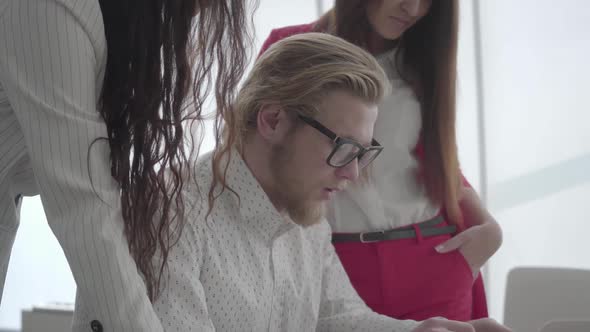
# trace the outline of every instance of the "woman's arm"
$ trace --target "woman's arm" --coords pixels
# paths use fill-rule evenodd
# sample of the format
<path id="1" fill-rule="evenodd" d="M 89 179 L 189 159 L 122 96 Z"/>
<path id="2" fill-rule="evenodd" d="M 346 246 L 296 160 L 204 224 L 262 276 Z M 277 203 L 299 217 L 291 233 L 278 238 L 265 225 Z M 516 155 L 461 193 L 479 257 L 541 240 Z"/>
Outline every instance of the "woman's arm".
<path id="1" fill-rule="evenodd" d="M 150 302 L 142 279 L 130 254 L 123 230 L 119 187 L 111 176 L 108 141 L 96 139 L 106 136 L 106 126 L 97 111 L 97 97 L 100 92 L 106 55 L 106 49 L 103 25 L 98 1 L 43 1 L 20 0 L 16 1 L 0 1 L 3 11 L 0 21 L 0 79 L 16 116 L 31 162 L 49 225 L 64 251 L 77 285 L 77 306 L 75 330 L 91 330 L 91 321 L 99 321 L 105 331 L 163 331 Z"/>

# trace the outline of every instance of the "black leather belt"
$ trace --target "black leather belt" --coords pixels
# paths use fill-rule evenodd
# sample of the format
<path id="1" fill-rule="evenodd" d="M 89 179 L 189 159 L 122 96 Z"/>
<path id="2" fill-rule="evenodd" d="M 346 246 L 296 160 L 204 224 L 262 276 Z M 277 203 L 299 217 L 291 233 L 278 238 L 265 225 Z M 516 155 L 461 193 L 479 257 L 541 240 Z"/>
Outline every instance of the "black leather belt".
<path id="1" fill-rule="evenodd" d="M 360 233 L 336 233 L 332 235 L 332 243 L 354 242 L 369 243 L 390 240 L 394 240 L 412 238 L 416 238 L 416 232 L 413 226 L 408 226 L 385 231 Z M 440 215 L 429 220 L 416 224 L 420 231 L 422 237 L 427 237 L 455 233 L 456 229 L 455 225 L 440 227 L 435 227 L 443 222 L 444 218 Z"/>

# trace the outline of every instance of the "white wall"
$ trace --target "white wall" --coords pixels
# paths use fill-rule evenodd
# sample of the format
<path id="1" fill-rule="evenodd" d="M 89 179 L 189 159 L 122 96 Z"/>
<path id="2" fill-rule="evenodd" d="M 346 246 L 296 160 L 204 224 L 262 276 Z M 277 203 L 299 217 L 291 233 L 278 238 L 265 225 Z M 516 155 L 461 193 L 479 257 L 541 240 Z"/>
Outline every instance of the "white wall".
<path id="1" fill-rule="evenodd" d="M 30 309 L 33 304 L 37 305 L 49 302 L 66 302 L 73 303 L 75 296 L 75 284 L 67 262 L 62 250 L 50 229 L 46 221 L 39 196 L 31 198 L 24 198 L 21 214 L 21 222 L 14 245 L 10 260 L 0 313 L 0 328 L 20 328 L 21 310 L 26 308 Z"/>
<path id="2" fill-rule="evenodd" d="M 508 270 L 517 265 L 533 265 L 590 268 L 590 247 L 586 239 L 590 229 L 590 130 L 590 67 L 587 62 L 590 57 L 590 2 L 583 0 L 565 0 L 557 2 L 546 0 L 495 0 L 480 1 L 482 53 L 486 151 L 489 207 L 503 226 L 505 238 L 504 245 L 489 265 L 488 291 L 490 295 L 492 315 L 502 318 L 505 281 Z"/>

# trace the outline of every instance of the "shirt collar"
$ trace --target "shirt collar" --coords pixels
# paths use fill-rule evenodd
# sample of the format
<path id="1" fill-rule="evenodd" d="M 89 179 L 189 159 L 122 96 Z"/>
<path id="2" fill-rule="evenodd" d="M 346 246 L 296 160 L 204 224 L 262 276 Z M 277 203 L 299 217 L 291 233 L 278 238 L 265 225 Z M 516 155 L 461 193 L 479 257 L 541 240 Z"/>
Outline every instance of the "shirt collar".
<path id="1" fill-rule="evenodd" d="M 266 241 L 270 242 L 275 238 L 297 225 L 291 221 L 289 217 L 283 215 L 276 209 L 242 157 L 242 155 L 233 149 L 228 156 L 230 158 L 226 174 L 226 183 L 231 190 L 225 189 L 230 197 L 237 204 L 240 217 L 242 222 L 250 227 L 256 233 L 264 237 Z M 225 161 L 220 164 L 225 166 Z"/>

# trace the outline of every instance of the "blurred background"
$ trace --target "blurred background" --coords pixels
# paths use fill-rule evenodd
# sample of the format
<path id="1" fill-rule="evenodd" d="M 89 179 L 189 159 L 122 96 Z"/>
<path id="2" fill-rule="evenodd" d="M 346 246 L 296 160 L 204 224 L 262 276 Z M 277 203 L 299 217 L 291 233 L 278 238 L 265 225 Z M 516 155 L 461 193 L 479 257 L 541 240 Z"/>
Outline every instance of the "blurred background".
<path id="1" fill-rule="evenodd" d="M 509 270 L 519 266 L 561 267 L 590 269 L 590 246 L 586 238 L 590 231 L 590 67 L 590 3 L 586 0 L 563 0 L 558 2 L 546 0 L 496 0 L 492 1 L 461 0 L 459 68 L 458 145 L 463 172 L 504 229 L 504 245 L 484 269 L 490 314 L 499 321 L 503 320 L 506 280 Z M 21 223 L 13 250 L 0 311 L 0 331 L 18 331 L 21 327 L 21 311 L 46 302 L 74 303 L 75 284 L 62 250 L 48 227 L 39 197 L 24 198 L 21 214 Z M 272 28 L 311 22 L 332 6 L 332 0 L 260 0 L 254 21 L 256 38 L 252 50 L 252 60 Z M 209 132 L 205 138 L 203 150 L 211 150 L 213 143 Z"/>

